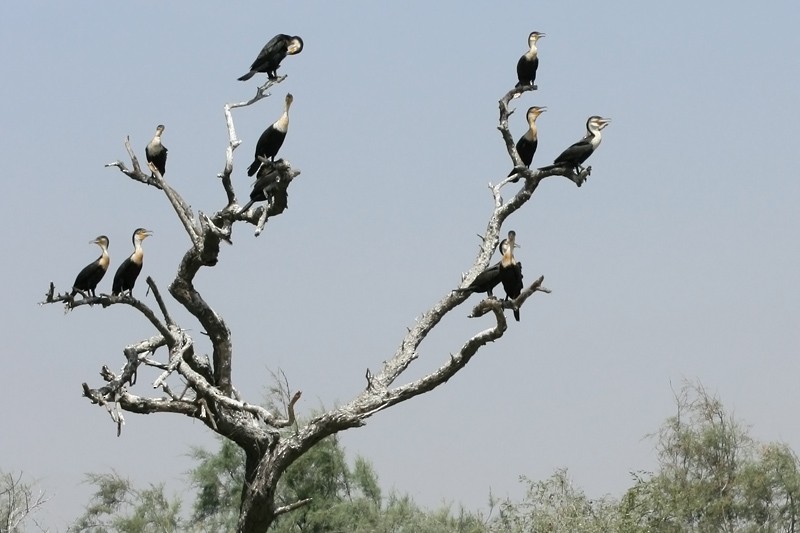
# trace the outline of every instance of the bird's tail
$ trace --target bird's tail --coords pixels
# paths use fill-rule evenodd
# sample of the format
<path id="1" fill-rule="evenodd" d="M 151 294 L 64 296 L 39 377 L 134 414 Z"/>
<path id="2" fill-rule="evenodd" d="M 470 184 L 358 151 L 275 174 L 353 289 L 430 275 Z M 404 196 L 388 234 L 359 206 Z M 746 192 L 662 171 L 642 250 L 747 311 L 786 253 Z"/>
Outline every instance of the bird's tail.
<path id="1" fill-rule="evenodd" d="M 248 177 L 251 177 L 255 175 L 259 169 L 261 163 L 257 158 L 248 168 L 247 173 Z"/>
<path id="2" fill-rule="evenodd" d="M 237 214 L 238 215 L 240 215 L 245 212 L 253 205 L 255 201 L 251 199 Z"/>
<path id="3" fill-rule="evenodd" d="M 513 312 L 515 320 L 518 322 L 520 321 L 520 312 L 518 309 L 514 309 Z"/>
<path id="4" fill-rule="evenodd" d="M 250 79 L 255 73 L 255 71 L 251 71 L 238 78 L 239 81 L 245 81 Z"/>

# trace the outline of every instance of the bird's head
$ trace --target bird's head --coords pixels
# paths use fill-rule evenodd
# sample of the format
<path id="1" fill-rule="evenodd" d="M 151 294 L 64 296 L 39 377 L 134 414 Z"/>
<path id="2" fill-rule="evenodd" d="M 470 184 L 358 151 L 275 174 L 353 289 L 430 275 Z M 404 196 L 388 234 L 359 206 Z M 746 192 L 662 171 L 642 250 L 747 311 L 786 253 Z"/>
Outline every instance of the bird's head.
<path id="1" fill-rule="evenodd" d="M 533 106 L 528 109 L 527 114 L 527 118 L 529 122 L 535 121 L 541 113 L 545 112 L 547 108 L 543 106 L 541 107 L 537 106 Z"/>
<path id="2" fill-rule="evenodd" d="M 95 240 L 90 241 L 90 244 L 95 244 L 105 249 L 109 246 L 109 241 L 108 237 L 104 235 L 101 235 L 94 239 Z"/>
<path id="3" fill-rule="evenodd" d="M 156 129 L 156 136 L 161 136 L 163 133 L 165 129 L 165 127 L 163 124 L 159 124 Z"/>
<path id="4" fill-rule="evenodd" d="M 515 231 L 511 230 L 508 234 L 507 238 L 502 240 L 499 246 L 500 254 L 505 255 L 508 253 L 513 253 L 513 248 L 517 248 L 521 247 L 516 243 L 516 235 Z"/>
<path id="5" fill-rule="evenodd" d="M 609 118 L 604 118 L 600 116 L 590 116 L 587 122 L 587 130 L 591 132 L 598 132 L 605 128 L 612 120 Z"/>
<path id="6" fill-rule="evenodd" d="M 538 40 L 546 35 L 545 33 L 541 33 L 537 31 L 533 31 L 535 32 L 530 33 L 528 41 L 529 45 L 530 46 L 531 46 L 535 45 Z"/>
<path id="7" fill-rule="evenodd" d="M 152 231 L 142 228 L 137 228 L 133 234 L 133 239 L 134 245 L 137 241 L 141 242 L 153 234 Z"/>
<path id="8" fill-rule="evenodd" d="M 292 36 L 287 48 L 287 55 L 293 55 L 297 54 L 301 52 L 304 44 L 302 39 L 298 36 Z"/>

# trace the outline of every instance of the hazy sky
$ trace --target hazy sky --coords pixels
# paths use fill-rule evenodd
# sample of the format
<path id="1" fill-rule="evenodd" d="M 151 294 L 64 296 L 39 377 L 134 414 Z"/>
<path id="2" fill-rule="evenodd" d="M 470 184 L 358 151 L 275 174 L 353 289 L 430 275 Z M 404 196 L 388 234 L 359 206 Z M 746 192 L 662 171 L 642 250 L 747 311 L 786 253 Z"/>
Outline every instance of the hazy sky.
<path id="1" fill-rule="evenodd" d="M 545 164 L 582 135 L 588 115 L 612 116 L 585 187 L 551 177 L 503 229 L 516 229 L 527 282 L 543 274 L 552 294 L 534 296 L 501 341 L 486 347 L 445 387 L 379 414 L 341 438 L 348 451 L 371 459 L 384 487 L 393 487 L 430 506 L 446 501 L 481 508 L 489 495 L 520 497 L 519 474 L 542 479 L 564 465 L 589 495 L 619 494 L 631 484 L 630 471 L 654 468 L 653 442 L 643 438 L 673 412 L 671 387 L 698 378 L 763 440 L 782 440 L 800 451 L 800 425 L 796 422 L 800 339 L 800 183 L 795 165 L 800 74 L 797 2 L 521 2 L 469 4 L 449 1 L 386 3 L 104 3 L 6 2 L 1 8 L 0 53 L 6 243 L 1 273 L 8 282 L 2 305 L 4 371 L 0 375 L 0 469 L 26 472 L 52 495 L 42 519 L 63 531 L 91 494 L 83 473 L 115 470 L 141 484 L 167 482 L 171 490 L 181 487 L 189 445 L 217 447 L 205 425 L 176 415 L 128 416 L 121 439 L 105 411 L 81 397 L 81 382 L 100 386 L 100 366 L 122 367 L 122 347 L 154 334 L 148 323 L 130 308 L 80 309 L 65 315 L 59 306 L 38 307 L 51 279 L 64 291 L 98 250 L 87 242 L 100 234 L 109 235 L 113 270 L 131 252 L 131 231 L 142 225 L 156 234 L 145 242 L 145 270 L 165 292 L 189 241 L 163 194 L 102 165 L 127 156 L 122 142 L 127 134 L 140 156 L 156 125 L 163 122 L 169 155 L 167 178 L 197 210 L 213 212 L 226 204 L 219 180 L 227 140 L 222 105 L 251 97 L 264 76 L 238 83 L 265 42 L 277 32 L 302 35 L 306 48 L 280 68 L 288 77 L 267 100 L 234 114 L 242 145 L 236 152 L 234 184 L 240 199 L 246 198 L 251 182 L 245 175 L 258 134 L 280 114 L 286 91 L 295 95 L 288 137 L 280 154 L 303 172 L 290 188 L 289 209 L 255 239 L 252 226 L 238 225 L 217 266 L 200 272 L 196 285 L 234 332 L 234 384 L 249 402 L 261 401 L 272 370 L 283 369 L 293 389 L 302 389 L 301 414 L 348 401 L 364 387 L 364 369 L 376 370 L 395 350 L 413 319 L 457 285 L 474 258 L 493 203 L 486 183 L 503 178 L 512 166 L 497 129 L 497 100 L 515 84 L 514 67 L 531 30 L 542 31 L 538 91 L 515 101 L 511 125 L 516 139 L 525 130 L 524 109 L 543 104 L 535 164 Z M 432 333 L 403 383 L 437 366 L 492 318 L 467 319 L 475 295 Z M 173 314 L 206 350 L 200 327 L 172 304 Z M 142 372 L 132 392 L 152 395 L 153 372 Z M 141 282 L 134 293 L 154 305 Z M 109 291 L 110 274 L 99 287 Z"/>

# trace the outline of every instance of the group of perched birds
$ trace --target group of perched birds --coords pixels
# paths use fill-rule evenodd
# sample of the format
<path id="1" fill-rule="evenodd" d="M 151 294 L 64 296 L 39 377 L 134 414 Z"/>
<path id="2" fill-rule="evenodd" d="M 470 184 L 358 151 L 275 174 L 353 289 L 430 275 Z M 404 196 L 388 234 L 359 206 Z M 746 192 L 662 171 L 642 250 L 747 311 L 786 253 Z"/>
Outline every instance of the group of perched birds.
<path id="1" fill-rule="evenodd" d="M 601 132 L 610 122 L 609 118 L 594 115 L 588 118 L 586 125 L 586 134 L 583 138 L 566 149 L 555 159 L 553 164 L 538 168 L 541 170 L 549 170 L 559 167 L 565 167 L 577 173 L 581 173 L 582 165 L 597 148 L 601 141 Z M 531 106 L 527 112 L 528 130 L 522 135 L 516 144 L 516 150 L 525 168 L 529 169 L 538 145 L 538 132 L 536 124 L 537 118 L 545 111 L 547 107 Z M 519 59 L 517 65 L 517 72 L 518 80 L 516 87 L 532 86 L 537 89 L 535 83 L 537 70 L 539 65 L 537 41 L 546 34 L 535 31 L 529 35 L 528 43 L 529 49 Z M 507 176 L 518 174 L 519 167 L 515 167 Z M 517 175 L 510 181 L 517 182 L 521 176 Z"/>
<path id="2" fill-rule="evenodd" d="M 280 63 L 286 56 L 299 53 L 304 46 L 301 37 L 278 34 L 269 41 L 260 52 L 247 73 L 238 79 L 245 82 L 257 73 L 267 73 L 269 80 L 275 80 Z M 289 123 L 288 112 L 293 99 L 291 94 L 286 95 L 284 113 L 261 134 L 256 144 L 254 160 L 247 170 L 247 175 L 251 177 L 257 173 L 262 163 L 262 158 L 273 162 L 285 138 Z M 133 234 L 134 251 L 118 268 L 112 284 L 112 295 L 130 294 L 141 271 L 143 262 L 143 254 L 142 241 L 153 233 L 148 230 L 139 227 Z M 101 247 L 100 257 L 82 269 L 75 279 L 70 295 L 71 299 L 79 293 L 85 296 L 96 296 L 96 288 L 107 272 L 110 262 L 108 250 L 109 240 L 107 236 L 102 235 L 90 242 Z M 161 139 L 165 129 L 164 125 L 158 125 L 152 140 L 145 146 L 145 156 L 153 177 L 156 169 L 162 178 L 166 174 L 167 150 Z M 263 190 L 257 183 L 250 195 L 251 200 L 244 210 L 254 202 L 266 200 Z"/>
<path id="3" fill-rule="evenodd" d="M 483 271 L 466 287 L 457 289 L 457 292 L 487 293 L 488 297 L 493 297 L 492 290 L 502 282 L 506 294 L 506 300 L 513 300 L 519 296 L 523 288 L 522 264 L 514 258 L 514 248 L 517 247 L 515 231 L 509 231 L 507 238 L 502 240 L 499 246 L 501 260 Z M 586 135 L 579 141 L 573 144 L 556 157 L 553 164 L 538 168 L 540 171 L 563 167 L 577 173 L 582 172 L 582 165 L 597 148 L 601 141 L 601 132 L 610 122 L 609 118 L 593 115 L 588 118 L 586 125 Z M 529 87 L 538 88 L 535 83 L 539 63 L 537 41 L 546 35 L 538 31 L 530 32 L 528 40 L 528 49 L 517 61 L 517 83 L 515 88 Z M 538 145 L 537 118 L 546 111 L 546 107 L 533 106 L 528 109 L 526 116 L 529 129 L 520 137 L 515 146 L 517 152 L 525 168 L 530 168 Z M 508 175 L 513 183 L 520 180 L 520 167 L 515 167 Z M 520 318 L 519 310 L 514 308 L 514 317 L 518 322 Z"/>
<path id="4" fill-rule="evenodd" d="M 112 284 L 112 295 L 119 295 L 125 293 L 131 294 L 137 279 L 141 271 L 143 263 L 143 252 L 142 243 L 147 237 L 151 236 L 152 232 L 143 228 L 137 228 L 134 232 L 132 238 L 134 249 L 133 253 L 126 259 L 122 263 L 116 271 Z M 95 291 L 99 283 L 105 275 L 110 264 L 110 257 L 108 252 L 109 240 L 107 236 L 101 235 L 89 243 L 96 244 L 102 249 L 100 257 L 82 269 L 77 276 L 73 284 L 70 297 L 74 297 L 80 291 L 83 295 L 96 296 Z"/>
<path id="5" fill-rule="evenodd" d="M 514 248 L 518 247 L 514 230 L 499 244 L 501 260 L 484 270 L 467 287 L 456 290 L 462 292 L 486 293 L 492 298 L 494 288 L 502 282 L 507 300 L 518 298 L 523 288 L 522 264 L 514 258 Z M 238 80 L 247 81 L 257 73 L 266 73 L 269 81 L 277 80 L 277 70 L 286 56 L 301 53 L 304 41 L 298 36 L 278 34 L 263 47 L 247 72 Z M 266 128 L 257 141 L 253 161 L 246 171 L 249 177 L 256 176 L 264 163 L 273 164 L 287 134 L 289 122 L 289 110 L 294 98 L 288 93 L 285 98 L 284 111 L 277 120 Z M 600 144 L 602 130 L 609 124 L 610 119 L 594 115 L 587 120 L 585 136 L 565 150 L 555 159 L 553 164 L 539 168 L 543 170 L 564 167 L 578 173 L 582 165 Z M 139 227 L 133 234 L 134 251 L 118 268 L 112 284 L 112 295 L 131 293 L 143 263 L 142 241 L 153 233 Z M 79 292 L 95 297 L 95 289 L 109 268 L 108 237 L 101 235 L 91 242 L 101 247 L 101 256 L 83 269 L 77 276 L 70 296 L 74 297 Z M 546 34 L 534 31 L 529 34 L 528 49 L 517 61 L 517 88 L 529 86 L 537 88 L 535 84 L 539 61 L 537 43 Z M 528 129 L 516 143 L 516 150 L 525 168 L 530 168 L 538 145 L 537 119 L 547 108 L 533 105 L 527 112 Z M 148 165 L 163 177 L 166 171 L 167 149 L 161 142 L 164 125 L 158 125 L 154 136 L 144 150 Z M 250 195 L 250 200 L 240 212 L 247 210 L 253 202 L 266 200 L 264 189 L 257 180 Z M 515 167 L 508 175 L 514 183 L 519 180 L 520 167 Z M 519 310 L 514 308 L 514 318 L 519 321 Z"/>

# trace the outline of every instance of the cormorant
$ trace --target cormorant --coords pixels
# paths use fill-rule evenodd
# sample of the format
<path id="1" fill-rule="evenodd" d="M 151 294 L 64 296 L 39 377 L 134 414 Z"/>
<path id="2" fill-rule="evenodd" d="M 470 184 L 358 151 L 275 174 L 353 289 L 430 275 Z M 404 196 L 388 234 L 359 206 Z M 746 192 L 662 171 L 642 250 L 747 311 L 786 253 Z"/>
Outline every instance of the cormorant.
<path id="1" fill-rule="evenodd" d="M 523 288 L 523 282 L 522 267 L 521 263 L 517 262 L 513 254 L 513 248 L 517 246 L 515 242 L 515 231 L 509 231 L 505 249 L 503 251 L 503 256 L 499 264 L 499 275 L 506 293 L 506 300 L 518 298 Z M 513 313 L 516 321 L 520 320 L 519 309 L 514 309 Z"/>
<path id="2" fill-rule="evenodd" d="M 479 293 L 486 292 L 489 297 L 493 297 L 493 289 L 502 282 L 501 271 L 501 261 L 487 268 L 474 279 L 470 285 L 464 288 L 456 289 L 457 292 L 468 292 Z M 509 250 L 509 239 L 503 239 L 499 245 L 500 253 L 505 257 Z M 515 232 L 508 232 L 510 237 Z"/>
<path id="3" fill-rule="evenodd" d="M 143 260 L 142 240 L 152 235 L 152 232 L 143 228 L 137 228 L 134 232 L 132 238 L 134 249 L 133 253 L 120 265 L 115 274 L 112 286 L 112 295 L 118 295 L 126 291 L 131 294 L 137 278 L 142 268 Z"/>
<path id="4" fill-rule="evenodd" d="M 245 81 L 251 78 L 255 74 L 260 72 L 268 74 L 269 80 L 275 80 L 277 77 L 276 71 L 279 67 L 282 60 L 288 55 L 294 55 L 300 53 L 303 48 L 303 40 L 298 36 L 291 36 L 283 34 L 279 34 L 274 37 L 264 46 L 251 66 L 249 72 L 239 78 L 240 81 Z"/>
<path id="5" fill-rule="evenodd" d="M 250 178 L 257 173 L 261 163 L 260 157 L 267 158 L 273 161 L 284 141 L 288 129 L 289 121 L 289 108 L 293 101 L 293 97 L 289 92 L 285 98 L 285 108 L 283 114 L 271 125 L 262 133 L 257 142 L 255 150 L 254 161 L 248 168 L 247 174 Z"/>
<path id="6" fill-rule="evenodd" d="M 100 235 L 89 244 L 97 244 L 101 249 L 101 256 L 96 260 L 82 269 L 77 276 L 73 284 L 70 297 L 73 297 L 80 291 L 88 292 L 89 296 L 95 296 L 95 289 L 107 271 L 110 260 L 108 252 L 109 240 L 105 235 Z"/>
<path id="7" fill-rule="evenodd" d="M 590 116 L 586 124 L 587 133 L 584 138 L 575 143 L 565 150 L 555 159 L 554 164 L 539 168 L 542 170 L 548 170 L 562 166 L 570 168 L 577 172 L 581 172 L 581 166 L 597 148 L 601 141 L 601 131 L 610 123 L 611 119 L 598 116 Z"/>
<path id="8" fill-rule="evenodd" d="M 154 137 L 146 147 L 145 150 L 146 160 L 157 168 L 162 177 L 165 175 L 166 162 L 167 158 L 167 149 L 161 142 L 161 136 L 165 129 L 164 125 L 158 125 Z"/>
<path id="9" fill-rule="evenodd" d="M 524 165 L 529 168 L 537 148 L 538 142 L 538 136 L 537 127 L 535 122 L 539 115 L 547 109 L 544 107 L 540 107 L 535 106 L 528 108 L 527 117 L 529 128 L 522 137 L 521 136 L 516 145 L 516 149 Z M 517 169 L 512 169 L 508 176 L 513 175 Z M 519 175 L 511 181 L 516 183 L 519 179 Z"/>
<path id="10" fill-rule="evenodd" d="M 271 162 L 267 162 L 260 170 L 257 178 L 250 193 L 250 199 L 245 206 L 240 209 L 238 214 L 245 213 L 255 202 L 264 201 L 271 197 L 272 206 L 280 212 L 284 211 L 288 206 L 288 183 L 285 179 L 281 179 L 280 171 L 276 169 Z"/>
<path id="11" fill-rule="evenodd" d="M 517 68 L 518 82 L 515 87 L 530 85 L 535 86 L 535 80 L 538 67 L 538 61 L 537 48 L 536 44 L 538 39 L 545 36 L 545 34 L 535 31 L 529 35 L 528 43 L 529 45 L 529 50 L 521 56 L 517 64 Z"/>

